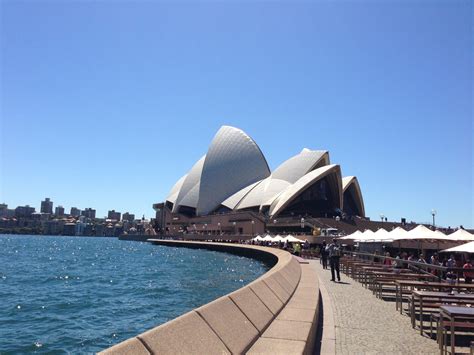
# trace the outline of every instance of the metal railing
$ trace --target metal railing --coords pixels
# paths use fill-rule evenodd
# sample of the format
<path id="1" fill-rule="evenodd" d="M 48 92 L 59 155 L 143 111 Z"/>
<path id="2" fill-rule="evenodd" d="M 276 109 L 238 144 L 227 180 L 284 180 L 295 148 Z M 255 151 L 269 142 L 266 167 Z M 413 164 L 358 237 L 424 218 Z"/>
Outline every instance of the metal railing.
<path id="1" fill-rule="evenodd" d="M 426 274 L 433 274 L 433 269 L 438 271 L 435 276 L 437 276 L 439 281 L 441 281 L 443 275 L 450 273 L 455 273 L 457 277 L 458 275 L 466 271 L 466 270 L 462 268 L 453 268 L 440 265 L 431 264 L 417 261 L 412 261 L 399 258 L 390 257 L 378 254 L 367 253 L 363 252 L 343 251 L 344 256 L 352 257 L 356 257 L 360 259 L 360 260 L 364 260 L 377 263 L 374 259 L 378 259 L 380 264 L 383 264 L 386 259 L 390 260 L 392 265 L 396 267 L 412 269 L 421 273 Z"/>

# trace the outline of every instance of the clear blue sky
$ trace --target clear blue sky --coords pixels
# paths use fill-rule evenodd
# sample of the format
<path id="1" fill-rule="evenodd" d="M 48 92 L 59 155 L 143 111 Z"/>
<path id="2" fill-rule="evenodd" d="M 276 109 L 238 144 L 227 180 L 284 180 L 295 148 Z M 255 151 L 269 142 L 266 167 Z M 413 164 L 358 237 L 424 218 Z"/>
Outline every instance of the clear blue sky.
<path id="1" fill-rule="evenodd" d="M 163 201 L 172 185 L 205 153 L 214 134 L 223 123 L 241 128 L 257 141 L 272 169 L 304 147 L 329 150 L 332 163 L 340 164 L 344 175 L 358 175 L 363 191 L 367 214 L 377 220 L 381 212 L 391 220 L 431 221 L 431 208 L 437 209 L 437 225 L 473 227 L 473 11 L 472 1 L 290 1 L 264 2 L 242 1 L 198 2 L 116 1 L 2 1 L 1 8 L 1 200 L 11 205 L 29 204 L 38 208 L 41 199 L 50 196 L 56 205 L 96 208 L 100 217 L 112 208 L 152 217 L 152 203 Z"/>

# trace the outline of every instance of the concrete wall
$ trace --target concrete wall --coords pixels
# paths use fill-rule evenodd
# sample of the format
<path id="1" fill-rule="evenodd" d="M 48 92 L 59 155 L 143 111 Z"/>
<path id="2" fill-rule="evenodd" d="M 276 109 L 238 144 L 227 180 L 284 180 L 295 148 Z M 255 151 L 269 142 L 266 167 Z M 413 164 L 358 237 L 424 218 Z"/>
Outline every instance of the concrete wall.
<path id="1" fill-rule="evenodd" d="M 318 278 L 315 271 L 307 264 L 302 264 L 288 252 L 271 248 L 233 244 L 177 241 L 157 241 L 156 244 L 218 250 L 253 257 L 274 265 L 269 271 L 256 280 L 240 289 L 185 314 L 175 319 L 103 351 L 101 354 L 218 354 L 227 353 L 239 354 L 246 353 L 259 354 L 291 353 L 308 354 L 313 351 L 320 304 Z"/>

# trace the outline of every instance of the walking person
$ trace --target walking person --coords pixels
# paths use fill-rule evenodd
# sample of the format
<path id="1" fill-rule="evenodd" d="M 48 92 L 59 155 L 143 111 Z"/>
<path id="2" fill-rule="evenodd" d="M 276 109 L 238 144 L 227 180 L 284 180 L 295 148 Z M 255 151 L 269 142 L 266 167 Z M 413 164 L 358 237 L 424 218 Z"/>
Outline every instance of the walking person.
<path id="1" fill-rule="evenodd" d="M 338 281 L 340 281 L 340 272 L 339 263 L 341 252 L 340 247 L 337 243 L 337 239 L 333 239 L 333 243 L 326 247 L 326 250 L 328 253 L 330 263 L 331 273 L 331 277 L 332 275 L 331 281 L 335 281 L 335 270 L 337 274 Z"/>
<path id="2" fill-rule="evenodd" d="M 321 252 L 321 259 L 323 267 L 323 269 L 328 269 L 328 253 L 326 250 L 327 245 L 325 241 L 324 240 L 322 245 Z"/>
<path id="3" fill-rule="evenodd" d="M 301 246 L 299 242 L 295 242 L 293 248 L 293 252 L 295 256 L 300 256 L 301 252 Z"/>

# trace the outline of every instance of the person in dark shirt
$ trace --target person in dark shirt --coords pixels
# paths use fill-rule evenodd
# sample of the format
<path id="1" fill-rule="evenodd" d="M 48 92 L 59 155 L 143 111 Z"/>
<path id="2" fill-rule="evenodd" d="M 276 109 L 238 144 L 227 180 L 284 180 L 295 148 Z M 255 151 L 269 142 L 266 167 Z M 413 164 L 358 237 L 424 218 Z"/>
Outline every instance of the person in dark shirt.
<path id="1" fill-rule="evenodd" d="M 327 245 L 325 241 L 324 240 L 321 249 L 321 259 L 323 267 L 323 269 L 328 269 L 328 253 L 326 250 Z"/>
<path id="2" fill-rule="evenodd" d="M 340 247 L 338 244 L 336 239 L 333 239 L 333 243 L 326 247 L 326 250 L 328 253 L 330 263 L 331 273 L 331 277 L 332 275 L 331 281 L 335 281 L 335 270 L 337 274 L 338 281 L 340 281 L 340 272 L 339 263 L 341 252 Z"/>

